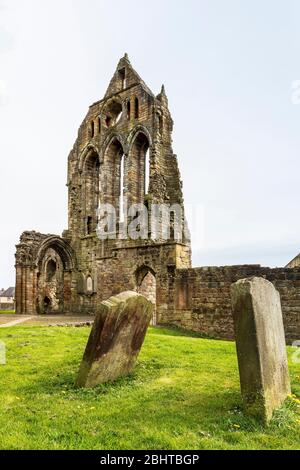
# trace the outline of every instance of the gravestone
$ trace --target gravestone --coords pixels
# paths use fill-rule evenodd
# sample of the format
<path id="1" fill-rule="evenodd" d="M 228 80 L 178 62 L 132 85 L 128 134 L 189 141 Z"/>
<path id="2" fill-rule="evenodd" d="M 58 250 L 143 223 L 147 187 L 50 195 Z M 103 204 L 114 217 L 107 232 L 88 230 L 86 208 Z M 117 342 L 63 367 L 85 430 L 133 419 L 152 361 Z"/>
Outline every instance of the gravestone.
<path id="1" fill-rule="evenodd" d="M 83 387 L 93 387 L 99 384 L 115 380 L 119 377 L 124 376 L 131 372 L 134 366 L 144 340 L 153 313 L 154 305 L 143 296 L 133 291 L 126 291 L 101 303 L 98 313 L 96 315 L 94 323 L 84 354 L 76 382 L 77 385 Z"/>
<path id="2" fill-rule="evenodd" d="M 290 392 L 290 386 L 283 321 L 279 294 L 272 283 L 262 278 L 254 277 L 240 280 L 231 286 L 231 296 L 238 361 L 242 396 L 247 414 L 256 416 L 267 423 L 271 420 L 274 410 L 282 404 Z"/>

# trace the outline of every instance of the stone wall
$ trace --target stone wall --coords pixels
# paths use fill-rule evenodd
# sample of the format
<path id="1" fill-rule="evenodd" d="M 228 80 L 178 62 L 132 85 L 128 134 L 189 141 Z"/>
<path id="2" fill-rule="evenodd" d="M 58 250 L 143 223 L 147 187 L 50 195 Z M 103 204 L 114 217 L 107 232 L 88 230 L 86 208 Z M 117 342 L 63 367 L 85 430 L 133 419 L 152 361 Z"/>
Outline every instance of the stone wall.
<path id="1" fill-rule="evenodd" d="M 4 303 L 0 303 L 0 310 L 3 311 L 10 310 L 14 310 L 15 308 L 15 304 L 13 303 L 6 303 L 2 302 Z"/>
<path id="2" fill-rule="evenodd" d="M 152 301 L 156 298 L 155 322 L 163 324 L 171 323 L 193 330 L 224 338 L 233 338 L 229 288 L 232 282 L 251 275 L 264 276 L 275 284 L 281 295 L 287 336 L 289 340 L 300 337 L 299 317 L 300 307 L 300 269 L 271 269 L 258 266 L 236 266 L 216 268 L 191 268 L 191 254 L 189 234 L 183 222 L 185 218 L 182 185 L 177 158 L 172 149 L 173 123 L 164 86 L 158 95 L 153 94 L 133 68 L 126 54 L 120 61 L 103 99 L 91 105 L 79 129 L 77 138 L 68 158 L 68 227 L 61 236 L 24 231 L 16 248 L 16 313 L 21 314 L 65 313 L 76 314 L 95 313 L 102 300 L 126 290 L 137 290 L 150 295 Z M 124 202 L 145 204 L 149 211 L 149 220 L 155 212 L 153 204 L 176 205 L 181 209 L 179 216 L 172 212 L 158 217 L 162 230 L 148 229 L 148 235 L 135 239 L 123 237 L 127 211 L 120 212 Z M 115 205 L 117 220 L 114 239 L 99 240 L 96 230 L 99 215 L 96 210 L 106 202 Z M 181 217 L 181 237 L 175 239 L 175 228 Z M 164 229 L 170 224 L 170 236 L 164 237 Z"/>
<path id="3" fill-rule="evenodd" d="M 185 225 L 182 185 L 177 159 L 172 148 L 173 121 L 168 106 L 168 100 L 163 86 L 158 95 L 153 94 L 136 72 L 125 54 L 119 63 L 103 99 L 92 104 L 79 128 L 77 138 L 68 158 L 68 228 L 63 232 L 62 237 L 31 232 L 24 232 L 17 247 L 16 258 L 16 309 L 19 314 L 67 313 L 80 314 L 95 313 L 101 301 L 128 289 L 135 290 L 143 289 L 142 280 L 138 275 L 141 269 L 146 276 L 149 271 L 155 276 L 157 315 L 163 317 L 167 309 L 168 281 L 168 271 L 191 266 L 191 255 L 189 235 Z M 143 204 L 148 210 L 148 223 L 152 218 L 157 204 L 173 207 L 167 215 L 163 212 L 158 218 L 161 223 L 161 231 L 149 226 L 135 238 L 126 236 L 125 221 L 132 222 L 137 214 L 127 213 L 125 200 L 128 208 L 134 203 Z M 106 218 L 96 210 L 108 204 L 112 204 L 116 211 L 116 222 L 114 228 L 109 227 L 110 237 L 100 241 L 95 228 Z M 175 229 L 180 221 L 180 237 L 175 236 Z M 181 209 L 179 216 L 174 209 L 174 203 Z M 165 236 L 165 227 L 169 227 L 170 236 Z M 155 299 L 154 287 L 150 298 Z"/>
<path id="4" fill-rule="evenodd" d="M 163 319 L 165 323 L 173 324 L 187 329 L 220 338 L 234 339 L 233 322 L 231 312 L 230 285 L 240 279 L 255 275 L 263 277 L 271 281 L 280 292 L 286 336 L 288 342 L 300 339 L 300 268 L 289 269 L 285 268 L 278 268 L 274 269 L 262 267 L 258 265 L 243 265 L 239 266 L 209 267 L 182 269 L 175 270 L 169 281 L 169 309 Z"/>

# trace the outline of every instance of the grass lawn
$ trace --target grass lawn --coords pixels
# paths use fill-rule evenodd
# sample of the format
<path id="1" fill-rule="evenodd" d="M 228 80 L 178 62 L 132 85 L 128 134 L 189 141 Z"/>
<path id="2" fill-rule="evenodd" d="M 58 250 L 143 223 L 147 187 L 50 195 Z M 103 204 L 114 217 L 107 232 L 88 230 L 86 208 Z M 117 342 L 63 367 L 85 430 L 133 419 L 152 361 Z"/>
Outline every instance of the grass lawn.
<path id="1" fill-rule="evenodd" d="M 300 364 L 290 364 L 290 368 L 294 398 L 288 399 L 287 404 L 277 412 L 272 425 L 265 429 L 260 424 L 242 415 L 236 356 L 234 343 L 199 338 L 166 329 L 149 329 L 136 369 L 132 375 L 113 384 L 100 386 L 93 390 L 77 389 L 73 385 L 90 329 L 66 327 L 15 327 L 0 330 L 0 339 L 7 344 L 7 365 L 0 365 L 0 449 L 214 449 L 300 449 Z M 293 353 L 289 347 L 289 357 Z"/>
<path id="2" fill-rule="evenodd" d="M 15 314 L 15 310 L 0 310 L 0 314 Z"/>

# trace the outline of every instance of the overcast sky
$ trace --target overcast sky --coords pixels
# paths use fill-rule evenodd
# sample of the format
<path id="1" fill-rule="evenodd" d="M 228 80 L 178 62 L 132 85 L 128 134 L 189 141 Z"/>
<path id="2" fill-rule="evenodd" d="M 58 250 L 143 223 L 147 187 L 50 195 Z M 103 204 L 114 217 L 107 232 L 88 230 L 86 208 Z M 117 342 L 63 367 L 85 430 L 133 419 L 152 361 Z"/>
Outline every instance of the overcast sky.
<path id="1" fill-rule="evenodd" d="M 178 155 L 183 180 L 186 203 L 199 205 L 204 211 L 204 229 L 193 235 L 193 266 L 251 263 L 273 266 L 283 266 L 300 251 L 300 157 L 300 106 L 291 102 L 292 83 L 300 79 L 300 2 L 288 0 L 152 0 L 148 2 L 141 0 L 0 0 L 0 191 L 1 213 L 0 250 L 0 288 L 14 285 L 14 250 L 22 231 L 34 229 L 44 233 L 61 233 L 67 225 L 67 190 L 66 186 L 67 156 L 76 138 L 78 128 L 90 104 L 102 98 L 120 57 L 127 51 L 132 64 L 154 93 L 158 93 L 163 82 L 166 87 L 170 108 L 174 121 L 174 150 Z"/>

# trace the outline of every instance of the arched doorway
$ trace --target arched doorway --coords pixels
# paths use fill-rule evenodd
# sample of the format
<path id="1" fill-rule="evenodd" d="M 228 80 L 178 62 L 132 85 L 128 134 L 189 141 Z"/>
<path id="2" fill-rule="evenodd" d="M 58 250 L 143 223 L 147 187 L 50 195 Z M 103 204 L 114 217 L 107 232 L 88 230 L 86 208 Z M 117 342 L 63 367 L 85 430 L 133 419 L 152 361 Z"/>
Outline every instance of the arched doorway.
<path id="1" fill-rule="evenodd" d="M 72 293 L 72 278 L 75 267 L 75 256 L 72 249 L 64 240 L 54 236 L 49 236 L 40 246 L 37 255 L 37 263 L 36 284 L 35 288 L 36 296 L 36 312 L 39 314 L 62 314 L 71 311 Z"/>
<path id="2" fill-rule="evenodd" d="M 137 292 L 143 295 L 150 301 L 154 304 L 155 308 L 154 307 L 153 317 L 150 325 L 157 325 L 156 308 L 156 278 L 155 273 L 150 267 L 144 266 L 137 270 L 136 275 Z"/>
<path id="3" fill-rule="evenodd" d="M 43 312 L 46 314 L 51 312 L 51 301 L 47 295 L 44 299 L 43 306 Z"/>
<path id="4" fill-rule="evenodd" d="M 38 280 L 39 313 L 46 314 L 51 314 L 62 313 L 64 310 L 64 267 L 63 262 L 58 252 L 53 247 L 49 247 L 45 252 L 43 257 L 40 262 L 40 268 Z"/>

